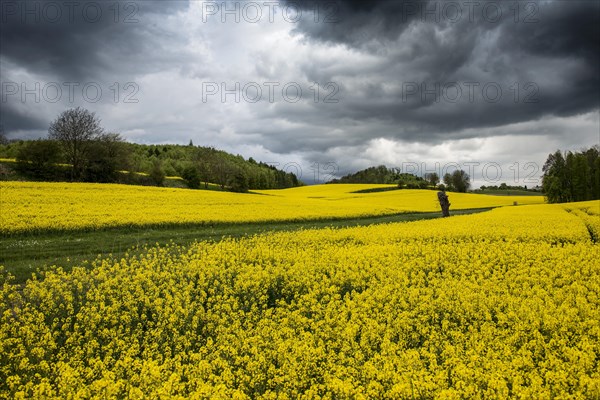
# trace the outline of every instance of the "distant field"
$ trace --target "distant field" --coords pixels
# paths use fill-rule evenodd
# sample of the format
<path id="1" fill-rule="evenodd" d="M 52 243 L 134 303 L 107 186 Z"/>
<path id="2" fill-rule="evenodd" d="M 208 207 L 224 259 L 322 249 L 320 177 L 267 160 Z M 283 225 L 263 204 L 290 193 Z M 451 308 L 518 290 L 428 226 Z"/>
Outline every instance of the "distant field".
<path id="1" fill-rule="evenodd" d="M 542 195 L 538 192 L 523 190 L 484 190 L 480 191 L 474 191 L 473 193 L 477 194 L 481 194 L 501 196 L 538 196 Z"/>
<path id="2" fill-rule="evenodd" d="M 247 194 L 211 191 L 104 184 L 17 182 L 0 182 L 2 215 L 0 234 L 6 235 L 55 231 L 94 230 L 117 227 L 203 225 L 228 223 L 282 221 L 307 221 L 324 219 L 349 218 L 390 215 L 408 212 L 431 212 L 440 210 L 435 191 L 425 190 L 403 190 L 358 194 L 354 191 L 393 185 L 328 185 L 310 186 L 281 190 L 270 190 Z M 453 210 L 497 207 L 516 204 L 543 204 L 543 196 L 489 196 L 485 195 L 449 193 Z"/>

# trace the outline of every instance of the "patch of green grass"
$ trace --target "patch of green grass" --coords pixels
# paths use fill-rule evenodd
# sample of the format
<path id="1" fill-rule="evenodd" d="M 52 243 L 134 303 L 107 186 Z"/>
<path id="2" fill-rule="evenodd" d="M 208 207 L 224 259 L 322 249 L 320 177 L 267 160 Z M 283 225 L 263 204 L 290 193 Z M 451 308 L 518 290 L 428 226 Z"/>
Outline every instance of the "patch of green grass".
<path id="1" fill-rule="evenodd" d="M 15 283 L 23 283 L 36 272 L 56 265 L 68 270 L 75 266 L 85 266 L 98 257 L 113 257 L 118 259 L 127 253 L 134 254 L 147 245 L 174 243 L 180 245 L 188 245 L 195 241 L 212 240 L 217 241 L 225 237 L 239 237 L 275 231 L 292 231 L 302 229 L 333 227 L 337 228 L 396 222 L 404 222 L 427 219 L 440 218 L 440 212 L 431 212 L 427 213 L 408 213 L 383 216 L 346 219 L 291 222 L 277 222 L 168 227 L 140 228 L 120 228 L 86 232 L 59 232 L 7 237 L 0 237 L 0 265 L 4 266 L 6 271 L 15 276 Z M 460 210 L 453 211 L 452 215 L 470 214 L 490 210 L 491 208 Z"/>

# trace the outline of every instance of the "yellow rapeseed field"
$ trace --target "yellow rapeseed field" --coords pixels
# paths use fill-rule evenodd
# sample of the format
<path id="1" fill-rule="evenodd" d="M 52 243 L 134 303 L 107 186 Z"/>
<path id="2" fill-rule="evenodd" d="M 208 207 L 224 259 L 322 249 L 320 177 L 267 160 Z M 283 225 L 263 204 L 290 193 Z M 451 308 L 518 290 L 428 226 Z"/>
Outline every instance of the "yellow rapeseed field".
<path id="1" fill-rule="evenodd" d="M 367 188 L 380 187 L 386 185 L 323 185 L 281 190 L 262 191 L 257 194 L 240 194 L 224 192 L 103 184 L 22 182 L 0 182 L 0 234 L 39 232 L 51 230 L 91 230 L 110 227 L 131 226 L 161 226 L 165 225 L 307 220 L 386 215 L 414 211 L 439 211 L 435 190 L 406 190 L 358 194 L 352 192 Z M 450 193 L 451 209 L 462 209 L 492 207 L 506 205 L 543 203 L 542 196 L 496 196 Z"/>
<path id="2" fill-rule="evenodd" d="M 0 398 L 211 399 L 600 399 L 600 247 L 594 234 L 600 225 L 600 201 L 563 205 L 536 205 L 498 208 L 484 213 L 434 220 L 340 229 L 305 230 L 194 244 L 188 247 L 168 246 L 146 248 L 140 255 L 94 261 L 92 268 L 54 269 L 19 288 L 4 273 L 0 299 Z"/>

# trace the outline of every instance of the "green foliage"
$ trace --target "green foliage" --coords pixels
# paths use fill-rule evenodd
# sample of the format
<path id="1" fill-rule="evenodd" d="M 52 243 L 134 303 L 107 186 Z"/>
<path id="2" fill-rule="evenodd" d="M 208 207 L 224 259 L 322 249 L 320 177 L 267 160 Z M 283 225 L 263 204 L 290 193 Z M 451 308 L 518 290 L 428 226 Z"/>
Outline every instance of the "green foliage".
<path id="1" fill-rule="evenodd" d="M 424 178 L 429 184 L 430 185 L 434 187 L 438 185 L 440 181 L 440 179 L 437 173 L 433 172 L 434 173 L 429 173 L 425 174 Z"/>
<path id="2" fill-rule="evenodd" d="M 27 141 L 19 149 L 16 156 L 17 164 L 17 170 L 21 173 L 35 180 L 55 180 L 60 176 L 61 168 L 57 165 L 62 158 L 61 149 L 57 141 L 46 140 Z"/>
<path id="3" fill-rule="evenodd" d="M 420 187 L 421 186 L 417 183 L 413 181 L 411 181 L 407 183 L 406 186 L 407 189 L 419 189 Z"/>
<path id="4" fill-rule="evenodd" d="M 240 170 L 240 171 L 233 176 L 229 184 L 231 191 L 235 192 L 242 193 L 248 192 L 249 187 L 248 183 L 248 179 L 244 172 Z"/>
<path id="5" fill-rule="evenodd" d="M 470 177 L 465 171 L 461 170 L 457 170 L 452 173 L 452 186 L 456 192 L 466 193 L 470 186 Z"/>
<path id="6" fill-rule="evenodd" d="M 543 191 L 549 203 L 573 202 L 600 199 L 600 157 L 599 159 L 600 146 L 596 146 L 579 152 L 567 152 L 563 154 L 558 150 L 554 153 L 549 155 L 543 168 L 544 174 L 542 184 Z"/>
<path id="7" fill-rule="evenodd" d="M 484 192 L 483 191 L 516 191 L 518 192 L 523 191 L 528 191 L 534 194 L 538 193 L 542 190 L 539 187 L 529 188 L 525 185 L 524 186 L 516 185 L 509 185 L 505 183 L 501 183 L 500 185 L 482 185 L 478 191 Z M 478 190 L 475 190 L 476 193 Z"/>
<path id="8" fill-rule="evenodd" d="M 246 187 L 250 190 L 289 188 L 304 185 L 295 174 L 279 170 L 274 166 L 241 157 L 209 147 L 182 145 L 144 145 L 124 142 L 117 134 L 118 140 L 108 134 L 87 142 L 85 157 L 80 160 L 81 173 L 77 179 L 92 182 L 112 182 L 132 184 L 152 185 L 156 182 L 149 177 L 138 173 L 149 175 L 156 168 L 155 163 L 159 160 L 164 176 L 180 176 L 185 179 L 184 172 L 192 168 L 196 170 L 200 181 L 198 188 L 210 189 L 210 183 L 219 185 L 222 190 L 237 190 Z M 26 154 L 30 141 L 14 141 L 0 147 L 0 158 L 16 158 L 19 153 Z M 63 153 L 56 162 L 69 164 L 69 160 Z M 242 185 L 242 177 L 235 178 L 240 171 L 245 176 L 246 184 Z M 56 179 L 71 179 L 62 172 L 62 177 Z M 130 171 L 134 174 L 123 174 L 118 171 Z M 50 180 L 50 178 L 39 177 L 34 179 Z M 196 180 L 191 185 L 196 187 Z"/>
<path id="9" fill-rule="evenodd" d="M 197 167 L 190 165 L 184 169 L 182 176 L 189 188 L 194 189 L 200 189 L 201 183 L 200 174 Z"/>
<path id="10" fill-rule="evenodd" d="M 159 160 L 155 160 L 155 161 L 152 168 L 149 173 L 149 175 L 154 184 L 158 186 L 162 186 L 164 182 L 165 176 L 164 170 L 163 170 L 161 162 Z"/>
<path id="11" fill-rule="evenodd" d="M 456 170 L 452 173 L 446 173 L 443 178 L 443 184 L 447 191 L 466 193 L 471 186 L 470 179 L 469 175 L 463 170 Z"/>
<path id="12" fill-rule="evenodd" d="M 147 160 L 158 159 L 163 163 L 163 168 L 168 176 L 172 173 L 183 177 L 187 182 L 192 168 L 196 170 L 200 181 L 199 188 L 204 185 L 204 189 L 208 189 L 210 183 L 216 184 L 223 190 L 239 191 L 240 187 L 250 189 L 274 189 L 294 187 L 302 185 L 295 174 L 279 170 L 275 167 L 262 162 L 257 162 L 253 159 L 245 160 L 241 155 L 233 155 L 211 147 L 172 145 L 166 145 L 161 147 L 157 154 L 158 146 L 134 144 L 128 144 L 132 152 L 132 157 L 136 166 L 135 170 L 148 173 L 153 164 Z M 244 179 L 237 175 L 241 173 L 245 178 L 247 184 L 241 185 Z M 191 183 L 195 187 L 196 181 Z M 187 175 L 183 176 L 187 169 Z M 196 179 L 195 175 L 192 180 Z"/>
<path id="13" fill-rule="evenodd" d="M 97 140 L 91 141 L 88 145 L 89 153 L 88 151 L 87 162 L 84 173 L 84 180 L 91 182 L 112 183 L 119 182 L 121 175 L 119 171 L 128 169 L 128 152 L 120 135 L 115 133 L 102 134 Z"/>
<path id="14" fill-rule="evenodd" d="M 328 183 L 335 183 L 374 184 L 397 184 L 399 188 L 402 188 L 410 186 L 414 188 L 421 188 L 421 182 L 425 182 L 425 188 L 429 185 L 420 177 L 407 173 L 402 173 L 398 168 L 388 168 L 383 165 L 376 167 L 370 167 L 352 174 L 346 175 L 339 179 L 334 179 Z"/>
<path id="15" fill-rule="evenodd" d="M 450 173 L 446 173 L 443 178 L 443 184 L 448 191 L 454 191 L 453 181 L 452 176 Z"/>

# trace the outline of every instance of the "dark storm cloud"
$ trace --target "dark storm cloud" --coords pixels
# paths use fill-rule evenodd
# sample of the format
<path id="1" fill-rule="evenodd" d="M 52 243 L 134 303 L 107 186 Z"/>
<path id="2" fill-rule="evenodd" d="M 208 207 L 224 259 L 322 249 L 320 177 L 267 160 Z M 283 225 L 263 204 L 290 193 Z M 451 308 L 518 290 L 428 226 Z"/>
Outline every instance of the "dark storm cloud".
<path id="1" fill-rule="evenodd" d="M 99 71 L 112 72 L 121 68 L 128 60 L 150 50 L 145 42 L 148 34 L 153 32 L 150 23 L 153 15 L 166 15 L 187 5 L 186 1 L 126 1 L 86 0 L 74 2 L 48 1 L 2 1 L 0 12 L 0 49 L 2 57 L 34 73 L 54 75 L 67 80 L 93 79 Z"/>
<path id="2" fill-rule="evenodd" d="M 510 31 L 506 31 L 501 41 L 505 47 L 517 46 L 525 51 L 541 55 L 550 56 L 579 57 L 598 64 L 600 53 L 600 28 L 598 24 L 600 16 L 600 3 L 596 1 L 556 1 L 552 3 L 540 5 L 540 24 L 517 24 Z"/>
<path id="3" fill-rule="evenodd" d="M 292 7 L 296 7 L 304 11 L 318 12 L 318 22 L 313 18 L 299 18 L 300 29 L 321 40 L 356 45 L 360 45 L 371 39 L 383 40 L 394 39 L 407 27 L 409 23 L 417 17 L 419 7 L 426 7 L 429 0 L 377 0 L 367 1 L 359 0 L 329 1 L 319 2 L 312 0 L 289 1 L 288 4 Z"/>
<path id="4" fill-rule="evenodd" d="M 99 83 L 107 93 L 111 84 L 119 80 L 126 82 L 133 80 L 138 75 L 172 64 L 168 49 L 155 45 L 164 39 L 160 26 L 160 19 L 187 6 L 187 1 L 132 1 L 126 0 L 40 1 L 7 1 L 0 3 L 0 81 L 5 82 L 16 82 L 19 86 L 24 83 L 30 89 L 37 83 L 30 79 L 26 81 L 15 79 L 15 74 L 20 73 L 49 82 L 56 82 L 64 89 L 63 83 L 75 83 L 81 85 L 90 82 Z M 2 123 L 7 131 L 26 129 L 46 129 L 48 122 L 43 116 L 34 116 L 21 104 L 12 104 L 3 97 L 1 117 Z"/>
<path id="5" fill-rule="evenodd" d="M 341 106 L 334 109 L 314 110 L 334 120 L 347 118 L 365 122 L 374 120 L 395 123 L 399 129 L 380 136 L 411 141 L 432 141 L 461 138 L 463 129 L 493 127 L 538 119 L 547 116 L 571 116 L 597 109 L 600 105 L 600 3 L 595 1 L 534 1 L 520 2 L 482 1 L 473 6 L 473 2 L 411 1 L 373 1 L 337 0 L 337 22 L 316 24 L 309 18 L 300 20 L 297 30 L 316 42 L 343 44 L 361 53 L 381 58 L 381 62 L 371 69 L 358 69 L 353 73 L 342 70 L 321 70 L 318 65 L 305 64 L 301 67 L 309 80 L 337 82 L 340 86 Z M 439 84 L 441 88 L 457 81 L 463 92 L 459 100 L 423 93 Z M 468 99 L 466 82 L 476 83 L 474 100 Z M 289 1 L 307 10 L 315 8 L 312 1 Z M 450 2 L 459 6 L 462 13 L 460 17 L 447 7 Z M 414 84 L 420 85 L 416 94 L 407 96 L 414 88 Z M 503 90 L 500 99 L 495 99 L 496 88 Z"/>
<path id="6" fill-rule="evenodd" d="M 49 122 L 37 115 L 29 115 L 26 110 L 16 108 L 10 104 L 3 104 L 3 109 L 1 112 L 0 124 L 5 130 L 7 132 L 14 130 L 38 130 L 47 128 Z"/>

